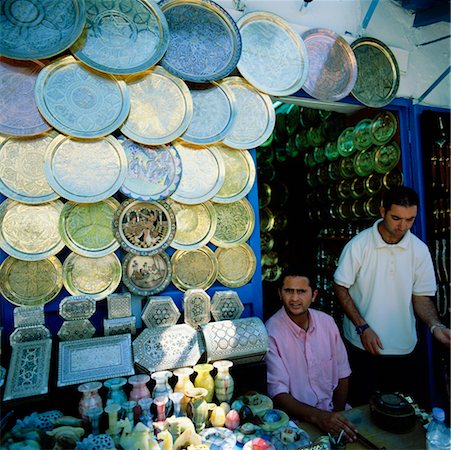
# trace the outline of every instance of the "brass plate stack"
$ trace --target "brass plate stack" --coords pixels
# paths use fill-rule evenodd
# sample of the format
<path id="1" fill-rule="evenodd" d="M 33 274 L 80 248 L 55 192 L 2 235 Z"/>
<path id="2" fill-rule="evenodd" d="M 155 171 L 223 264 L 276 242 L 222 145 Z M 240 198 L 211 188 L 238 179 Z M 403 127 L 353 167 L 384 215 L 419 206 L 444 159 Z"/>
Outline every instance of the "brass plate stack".
<path id="1" fill-rule="evenodd" d="M 291 95 L 301 89 L 307 77 L 309 65 L 307 55 L 307 50 L 303 41 L 287 22 L 276 14 L 261 11 L 257 11 L 243 15 L 237 23 L 241 35 L 243 47 L 242 54 L 237 67 L 243 77 L 259 90 L 270 95 L 279 96 Z"/>

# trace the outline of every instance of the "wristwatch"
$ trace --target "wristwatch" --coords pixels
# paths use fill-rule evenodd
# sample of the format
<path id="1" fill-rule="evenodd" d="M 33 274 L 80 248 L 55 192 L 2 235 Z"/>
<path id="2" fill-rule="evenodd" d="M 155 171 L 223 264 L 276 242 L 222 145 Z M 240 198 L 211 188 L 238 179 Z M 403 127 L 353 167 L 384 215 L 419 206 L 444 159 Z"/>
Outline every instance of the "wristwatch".
<path id="1" fill-rule="evenodd" d="M 362 324 L 364 325 L 356 326 L 355 329 L 356 332 L 359 336 L 362 335 L 364 331 L 371 327 L 367 324 Z"/>
<path id="2" fill-rule="evenodd" d="M 434 333 L 434 330 L 437 328 L 447 328 L 444 324 L 440 323 L 437 323 L 433 325 L 430 328 L 430 332 L 433 336 Z"/>

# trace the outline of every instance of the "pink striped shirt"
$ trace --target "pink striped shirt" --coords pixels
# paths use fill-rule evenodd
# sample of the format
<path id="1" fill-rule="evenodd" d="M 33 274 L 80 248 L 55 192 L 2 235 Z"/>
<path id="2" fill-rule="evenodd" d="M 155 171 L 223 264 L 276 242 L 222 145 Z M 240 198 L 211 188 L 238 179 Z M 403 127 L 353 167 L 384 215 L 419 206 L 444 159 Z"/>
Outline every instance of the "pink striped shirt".
<path id="1" fill-rule="evenodd" d="M 323 410 L 333 410 L 332 400 L 334 391 L 340 379 L 348 377 L 351 372 L 345 347 L 334 319 L 327 314 L 313 309 L 309 309 L 310 318 L 309 327 L 307 332 L 293 322 L 283 307 L 265 322 L 269 338 L 269 349 L 265 357 L 267 368 L 268 394 L 273 397 L 281 393 L 289 393 L 299 401 Z"/>

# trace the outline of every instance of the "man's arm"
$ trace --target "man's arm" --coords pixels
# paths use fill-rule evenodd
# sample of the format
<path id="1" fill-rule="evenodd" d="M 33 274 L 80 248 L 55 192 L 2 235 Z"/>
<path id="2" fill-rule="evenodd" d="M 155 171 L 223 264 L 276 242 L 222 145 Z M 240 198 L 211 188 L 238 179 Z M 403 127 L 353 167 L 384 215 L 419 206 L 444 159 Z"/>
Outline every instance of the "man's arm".
<path id="1" fill-rule="evenodd" d="M 427 325 L 430 330 L 433 325 L 439 325 L 433 328 L 433 336 L 440 342 L 450 348 L 451 346 L 451 330 L 443 326 L 438 316 L 436 308 L 431 298 L 424 296 L 417 296 L 413 295 L 413 308 L 418 317 Z"/>
<path id="2" fill-rule="evenodd" d="M 282 393 L 274 396 L 274 405 L 278 408 L 285 411 L 291 418 L 303 420 L 313 424 L 323 431 L 337 436 L 343 430 L 349 441 L 353 441 L 356 440 L 356 428 L 348 419 L 338 412 L 332 412 L 319 409 L 298 401 L 290 394 L 286 393 Z"/>
<path id="3" fill-rule="evenodd" d="M 333 393 L 333 399 L 334 411 L 342 411 L 345 409 L 349 386 L 349 377 L 339 379 L 338 384 Z"/>

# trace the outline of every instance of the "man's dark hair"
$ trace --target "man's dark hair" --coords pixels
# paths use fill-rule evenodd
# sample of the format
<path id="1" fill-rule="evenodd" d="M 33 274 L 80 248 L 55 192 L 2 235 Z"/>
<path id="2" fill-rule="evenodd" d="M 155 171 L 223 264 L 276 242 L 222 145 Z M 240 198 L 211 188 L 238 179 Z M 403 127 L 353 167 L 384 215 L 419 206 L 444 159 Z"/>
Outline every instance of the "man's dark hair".
<path id="1" fill-rule="evenodd" d="M 284 269 L 279 279 L 279 288 L 282 288 L 285 278 L 289 276 L 300 277 L 306 277 L 309 281 L 309 285 L 313 292 L 316 288 L 316 277 L 311 270 L 304 268 L 298 265 L 296 266 L 289 266 Z"/>
<path id="2" fill-rule="evenodd" d="M 405 186 L 401 186 L 390 189 L 384 196 L 382 205 L 387 212 L 392 205 L 397 205 L 405 207 L 419 206 L 419 198 L 417 193 L 411 188 Z"/>

